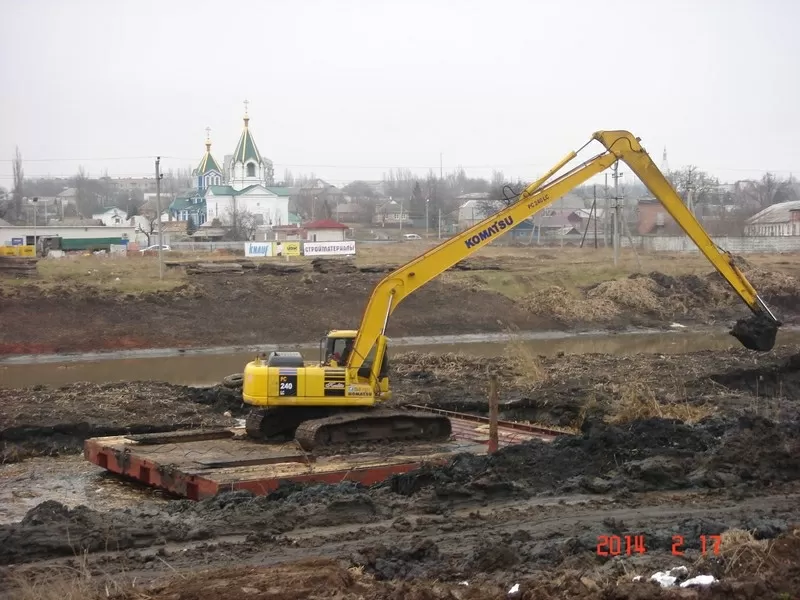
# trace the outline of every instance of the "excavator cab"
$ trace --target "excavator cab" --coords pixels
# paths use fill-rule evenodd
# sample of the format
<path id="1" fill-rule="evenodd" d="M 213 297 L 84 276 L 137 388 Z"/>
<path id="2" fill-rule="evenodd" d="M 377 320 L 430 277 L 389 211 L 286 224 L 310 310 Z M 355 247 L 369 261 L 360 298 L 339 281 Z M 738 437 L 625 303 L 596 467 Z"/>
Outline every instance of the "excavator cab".
<path id="1" fill-rule="evenodd" d="M 330 332 L 321 342 L 321 365 L 333 367 L 343 367 L 346 363 L 353 346 L 357 331 L 345 330 L 336 330 Z"/>
<path id="2" fill-rule="evenodd" d="M 357 335 L 357 330 L 332 330 L 321 342 L 320 364 L 324 367 L 345 367 L 352 351 L 355 339 Z M 388 375 L 389 366 L 387 350 L 384 354 L 378 375 L 379 380 L 380 398 L 385 401 L 391 398 Z M 359 378 L 369 379 L 377 347 L 376 344 L 370 351 L 360 367 L 358 371 Z"/>

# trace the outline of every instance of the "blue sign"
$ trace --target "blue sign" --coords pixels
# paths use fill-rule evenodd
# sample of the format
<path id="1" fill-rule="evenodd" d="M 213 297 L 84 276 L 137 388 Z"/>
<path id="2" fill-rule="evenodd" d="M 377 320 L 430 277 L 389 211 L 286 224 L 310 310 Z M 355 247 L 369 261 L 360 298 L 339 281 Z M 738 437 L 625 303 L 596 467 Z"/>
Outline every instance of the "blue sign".
<path id="1" fill-rule="evenodd" d="M 12 246 L 20 246 L 24 245 L 24 239 L 22 238 L 12 238 Z"/>

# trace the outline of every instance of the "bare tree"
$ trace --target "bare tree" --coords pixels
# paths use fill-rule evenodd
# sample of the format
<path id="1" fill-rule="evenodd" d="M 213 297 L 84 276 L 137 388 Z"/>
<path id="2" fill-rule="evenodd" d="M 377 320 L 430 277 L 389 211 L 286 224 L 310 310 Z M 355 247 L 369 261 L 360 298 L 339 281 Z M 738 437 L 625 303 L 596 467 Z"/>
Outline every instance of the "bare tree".
<path id="1" fill-rule="evenodd" d="M 157 233 L 158 225 L 157 219 L 155 217 L 148 215 L 138 215 L 136 230 L 138 233 L 142 233 L 147 238 L 147 246 L 150 246 L 152 237 Z"/>
<path id="2" fill-rule="evenodd" d="M 22 161 L 22 156 L 18 146 L 15 149 L 15 153 L 12 164 L 13 176 L 12 203 L 7 213 L 10 221 L 17 221 L 22 218 L 22 208 L 24 192 L 24 173 Z"/>
<path id="3" fill-rule="evenodd" d="M 88 200 L 88 175 L 84 167 L 82 165 L 78 167 L 78 171 L 74 177 L 73 183 L 76 193 L 75 199 L 76 203 L 76 208 L 80 217 L 85 218 L 92 213 Z"/>
<path id="4" fill-rule="evenodd" d="M 480 214 L 475 217 L 484 218 L 510 206 L 518 201 L 521 193 L 527 185 L 519 180 L 515 183 L 507 181 L 502 171 L 493 171 L 493 173 L 488 194 L 488 199 L 477 201 L 477 208 Z"/>
<path id="5" fill-rule="evenodd" d="M 226 220 L 228 224 L 229 237 L 233 240 L 237 241 L 242 240 L 252 240 L 259 223 L 259 217 L 246 209 L 237 209 L 235 206 L 228 209 L 226 216 Z"/>
<path id="6" fill-rule="evenodd" d="M 706 172 L 702 171 L 695 165 L 690 165 L 676 171 L 671 171 L 667 174 L 667 178 L 682 198 L 687 201 L 689 192 L 691 189 L 695 203 L 700 204 L 709 204 L 714 197 L 719 186 L 719 180 Z"/>
<path id="7" fill-rule="evenodd" d="M 351 198 L 352 201 L 357 204 L 374 204 L 376 193 L 370 184 L 364 181 L 356 180 L 343 187 L 342 191 Z"/>

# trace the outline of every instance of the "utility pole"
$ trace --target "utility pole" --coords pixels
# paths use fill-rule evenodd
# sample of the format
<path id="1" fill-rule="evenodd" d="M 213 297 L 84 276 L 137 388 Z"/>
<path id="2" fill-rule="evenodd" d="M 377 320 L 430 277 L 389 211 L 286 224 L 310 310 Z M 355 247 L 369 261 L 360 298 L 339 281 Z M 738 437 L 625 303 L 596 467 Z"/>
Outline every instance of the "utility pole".
<path id="1" fill-rule="evenodd" d="M 594 224 L 594 233 L 595 249 L 599 248 L 598 247 L 597 228 L 597 222 L 596 203 L 597 199 L 596 192 L 596 183 L 593 187 L 593 208 L 592 208 Z"/>
<path id="2" fill-rule="evenodd" d="M 610 202 L 608 192 L 608 173 L 605 173 L 604 195 L 605 199 L 604 218 L 604 247 L 608 249 L 610 238 Z"/>
<path id="3" fill-rule="evenodd" d="M 426 226 L 426 240 L 428 239 L 429 235 L 429 203 L 430 199 L 426 198 L 425 208 Z"/>
<path id="4" fill-rule="evenodd" d="M 438 211 L 438 238 L 441 239 L 441 227 L 442 223 L 441 212 L 441 208 L 439 208 Z"/>
<path id="5" fill-rule="evenodd" d="M 39 198 L 35 196 L 32 200 L 33 204 L 33 220 L 34 242 L 34 248 L 35 256 L 38 256 L 37 230 L 37 205 Z"/>
<path id="6" fill-rule="evenodd" d="M 442 157 L 443 155 L 440 151 L 440 179 L 443 180 L 443 166 Z"/>
<path id="7" fill-rule="evenodd" d="M 159 246 L 158 250 L 159 272 L 159 278 L 163 280 L 163 237 L 161 217 L 161 197 L 160 193 L 161 189 L 161 180 L 163 176 L 160 171 L 160 157 L 157 157 L 155 163 L 156 185 L 156 192 L 157 212 L 156 217 L 158 224 L 158 230 Z"/>
<path id="8" fill-rule="evenodd" d="M 614 266 L 618 266 L 620 237 L 619 233 L 619 223 L 620 219 L 619 214 L 619 206 L 618 183 L 619 175 L 618 171 L 619 165 L 618 161 L 614 163 L 612 178 L 614 179 L 614 225 L 613 232 L 614 238 L 613 242 L 614 254 Z"/>

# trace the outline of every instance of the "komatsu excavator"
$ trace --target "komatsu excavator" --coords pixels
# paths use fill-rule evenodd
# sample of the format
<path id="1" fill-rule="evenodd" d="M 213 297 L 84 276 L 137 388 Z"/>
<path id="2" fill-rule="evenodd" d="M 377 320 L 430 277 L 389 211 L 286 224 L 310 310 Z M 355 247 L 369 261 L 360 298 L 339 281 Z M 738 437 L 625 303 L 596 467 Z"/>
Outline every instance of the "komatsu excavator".
<path id="1" fill-rule="evenodd" d="M 636 174 L 754 314 L 736 323 L 730 333 L 748 349 L 767 352 L 773 348 L 780 323 L 737 266 L 729 253 L 719 250 L 631 132 L 621 131 L 598 131 L 580 150 L 571 152 L 543 177 L 523 190 L 514 203 L 463 232 L 445 241 L 394 271 L 377 284 L 369 299 L 358 330 L 330 331 L 322 343 L 320 362 L 306 364 L 298 352 L 273 352 L 269 355 L 261 355 L 246 365 L 243 375 L 243 400 L 252 407 L 246 426 L 248 437 L 265 440 L 290 435 L 306 450 L 343 443 L 407 440 L 414 439 L 432 441 L 447 439 L 452 434 L 449 419 L 439 415 L 375 407 L 392 397 L 389 389 L 386 326 L 392 313 L 403 299 L 453 266 L 479 250 L 588 180 L 621 160 Z M 559 176 L 551 179 L 593 141 L 601 142 L 605 150 Z"/>

